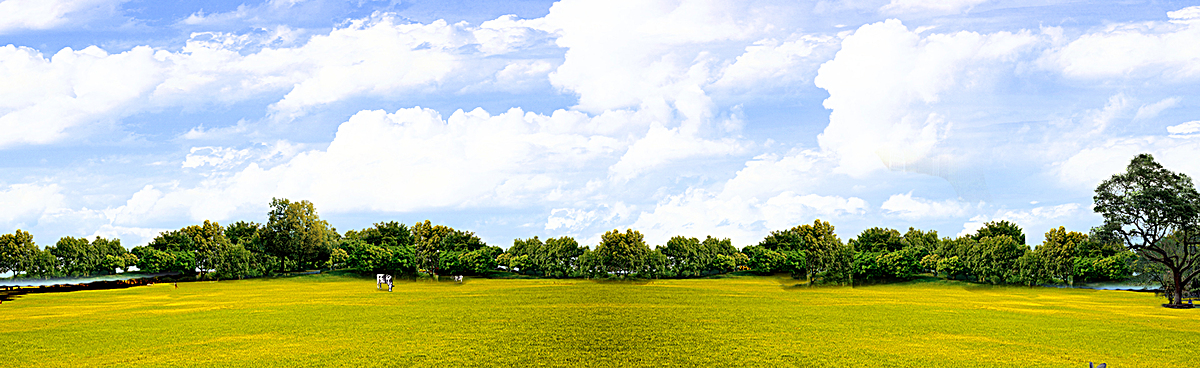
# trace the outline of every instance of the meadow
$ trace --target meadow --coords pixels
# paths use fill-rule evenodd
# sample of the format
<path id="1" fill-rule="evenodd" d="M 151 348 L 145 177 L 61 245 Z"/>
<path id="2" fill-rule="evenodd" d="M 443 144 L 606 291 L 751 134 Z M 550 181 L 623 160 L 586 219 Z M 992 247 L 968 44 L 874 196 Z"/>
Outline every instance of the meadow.
<path id="1" fill-rule="evenodd" d="M 1195 365 L 1200 352 L 1200 311 L 1161 308 L 1162 299 L 1146 293 L 1048 288 L 992 287 L 941 281 L 858 287 L 798 287 L 792 278 L 752 277 L 615 282 L 539 279 L 467 279 L 466 283 L 398 282 L 394 292 L 376 291 L 374 280 L 328 274 L 288 278 L 150 285 L 126 289 L 28 295 L 0 305 L 4 358 L 1 365 L 17 367 L 140 366 L 276 366 L 299 367 L 342 366 L 600 366 L 774 366 L 1085 367 L 1090 360 L 1114 367 L 1154 367 Z"/>

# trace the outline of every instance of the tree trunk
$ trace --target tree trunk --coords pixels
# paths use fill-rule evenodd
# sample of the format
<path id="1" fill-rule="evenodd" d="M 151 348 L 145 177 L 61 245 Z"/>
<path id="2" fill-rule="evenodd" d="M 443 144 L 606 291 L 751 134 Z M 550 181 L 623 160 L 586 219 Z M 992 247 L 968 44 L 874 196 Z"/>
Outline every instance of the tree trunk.
<path id="1" fill-rule="evenodd" d="M 811 270 L 810 269 L 807 273 L 807 287 L 811 288 L 812 286 L 812 277 L 813 275 Z"/>
<path id="2" fill-rule="evenodd" d="M 1172 275 L 1174 286 L 1173 298 L 1170 304 L 1182 304 L 1182 295 L 1184 287 L 1182 284 L 1180 270 L 1176 270 L 1172 269 Z"/>

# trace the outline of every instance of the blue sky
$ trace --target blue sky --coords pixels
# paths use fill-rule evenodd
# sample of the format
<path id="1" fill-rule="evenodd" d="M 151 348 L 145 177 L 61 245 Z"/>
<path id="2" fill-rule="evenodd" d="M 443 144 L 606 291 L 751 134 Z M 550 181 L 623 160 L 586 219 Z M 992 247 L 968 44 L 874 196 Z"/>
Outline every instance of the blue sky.
<path id="1" fill-rule="evenodd" d="M 201 222 L 264 221 L 271 197 L 313 201 L 322 217 L 342 231 L 393 220 L 407 223 L 428 220 L 474 231 L 489 243 L 506 247 L 517 237 L 570 235 L 591 244 L 606 230 L 633 227 L 657 245 L 674 235 L 731 237 L 738 246 L 754 244 L 770 231 L 827 219 L 844 240 L 871 226 L 932 229 L 947 237 L 971 233 L 984 222 L 1005 219 L 1023 226 L 1032 245 L 1052 226 L 1084 231 L 1101 221 L 1090 209 L 1094 187 L 1140 152 L 1150 152 L 1170 169 L 1200 176 L 1200 3 L 1181 1 L 987 1 L 983 0 L 661 1 L 261 1 L 7 0 L 0 2 L 0 191 L 0 231 L 28 230 L 42 246 L 68 235 L 118 237 L 127 246 L 142 245 L 159 232 Z"/>

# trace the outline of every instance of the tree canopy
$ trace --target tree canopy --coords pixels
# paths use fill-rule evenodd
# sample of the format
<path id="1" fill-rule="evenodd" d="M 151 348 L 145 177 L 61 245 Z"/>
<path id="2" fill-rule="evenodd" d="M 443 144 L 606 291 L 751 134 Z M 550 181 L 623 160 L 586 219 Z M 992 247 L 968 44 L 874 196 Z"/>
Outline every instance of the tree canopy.
<path id="1" fill-rule="evenodd" d="M 1169 297 L 1171 303 L 1180 303 L 1184 288 L 1191 284 L 1199 271 L 1197 261 L 1200 257 L 1197 247 L 1200 238 L 1200 195 L 1187 175 L 1170 171 L 1154 160 L 1150 154 L 1139 154 L 1132 159 L 1125 172 L 1116 174 L 1099 184 L 1096 189 L 1094 211 L 1103 216 L 1106 230 L 1123 241 L 1125 246 L 1142 257 L 1164 267 L 1169 274 L 1169 280 L 1165 287 L 1171 289 Z"/>

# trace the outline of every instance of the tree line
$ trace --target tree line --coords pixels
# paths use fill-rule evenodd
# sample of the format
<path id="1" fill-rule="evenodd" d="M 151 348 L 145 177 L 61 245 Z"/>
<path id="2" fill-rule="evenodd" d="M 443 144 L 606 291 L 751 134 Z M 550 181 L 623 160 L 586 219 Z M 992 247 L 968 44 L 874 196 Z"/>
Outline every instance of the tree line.
<path id="1" fill-rule="evenodd" d="M 118 239 L 62 237 L 54 246 L 37 247 L 28 231 L 0 235 L 0 272 L 11 272 L 18 277 L 84 276 L 113 273 L 134 267 L 143 272 L 179 272 L 203 279 L 258 277 L 299 270 L 338 269 L 363 273 L 388 273 L 418 277 L 447 274 L 492 276 L 505 275 L 556 278 L 675 278 L 702 277 L 733 272 L 760 274 L 787 273 L 810 284 L 855 285 L 912 280 L 922 275 L 981 283 L 1035 285 L 1127 280 L 1135 275 L 1159 285 L 1171 303 L 1178 303 L 1187 292 L 1200 289 L 1196 276 L 1200 239 L 1200 197 L 1187 175 L 1170 172 L 1146 154 L 1136 156 L 1126 170 L 1101 183 L 1096 189 L 1095 208 L 1106 220 L 1086 233 L 1051 228 L 1036 247 L 1027 246 L 1022 228 L 1008 221 L 988 222 L 974 234 L 950 239 L 932 230 L 869 228 L 843 243 L 830 223 L 820 220 L 771 233 L 756 244 L 736 248 L 729 239 L 676 236 L 651 248 L 637 230 L 606 232 L 595 246 L 584 246 L 571 237 L 515 239 L 508 249 L 488 245 L 473 233 L 426 221 L 408 225 L 393 221 L 341 233 L 319 218 L 312 202 L 273 198 L 265 224 L 241 221 L 225 226 L 209 221 L 160 234 L 147 244 L 126 251 Z"/>

